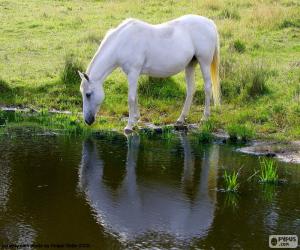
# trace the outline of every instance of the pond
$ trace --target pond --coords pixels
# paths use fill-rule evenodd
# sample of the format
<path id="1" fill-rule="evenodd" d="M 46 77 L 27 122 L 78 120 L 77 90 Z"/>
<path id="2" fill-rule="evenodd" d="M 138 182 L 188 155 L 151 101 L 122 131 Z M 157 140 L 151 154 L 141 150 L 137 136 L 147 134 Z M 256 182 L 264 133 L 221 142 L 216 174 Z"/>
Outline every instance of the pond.
<path id="1" fill-rule="evenodd" d="M 53 136 L 40 136 L 22 132 L 0 137 L 0 244 L 35 244 L 32 249 L 46 248 L 47 244 L 67 249 L 78 247 L 90 249 L 168 249 L 229 249 L 233 248 L 256 249 L 268 249 L 269 234 L 300 234 L 300 206 L 299 202 L 300 180 L 300 165 L 277 162 L 280 176 L 288 181 L 280 185 L 261 185 L 256 178 L 249 178 L 259 166 L 259 158 L 237 152 L 235 147 L 222 144 L 201 144 L 188 135 L 178 134 L 172 139 L 152 138 L 136 135 L 127 137 L 115 134 L 98 134 L 84 139 L 75 137 Z M 238 194 L 221 192 L 224 182 L 223 176 L 225 168 L 229 171 L 240 169 L 239 181 L 240 185 Z"/>

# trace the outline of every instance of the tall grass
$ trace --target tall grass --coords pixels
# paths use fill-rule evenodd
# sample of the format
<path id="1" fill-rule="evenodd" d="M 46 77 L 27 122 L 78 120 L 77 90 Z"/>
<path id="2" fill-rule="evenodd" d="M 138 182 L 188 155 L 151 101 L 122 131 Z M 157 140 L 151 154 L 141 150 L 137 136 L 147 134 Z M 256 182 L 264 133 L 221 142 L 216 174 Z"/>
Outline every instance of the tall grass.
<path id="1" fill-rule="evenodd" d="M 226 128 L 226 130 L 228 133 L 230 137 L 231 142 L 237 142 L 239 138 L 242 142 L 246 142 L 253 138 L 255 136 L 255 132 L 251 126 L 247 125 L 243 125 L 232 123 L 234 124 L 229 124 Z"/>
<path id="2" fill-rule="evenodd" d="M 77 84 L 80 82 L 80 78 L 78 73 L 78 69 L 79 71 L 83 71 L 83 64 L 76 58 L 74 54 L 67 54 L 65 58 L 64 66 L 61 73 L 61 80 L 66 84 Z"/>
<path id="3" fill-rule="evenodd" d="M 192 134 L 196 139 L 198 143 L 209 143 L 213 140 L 213 136 L 212 133 L 215 128 L 215 123 L 211 119 L 207 121 L 206 121 L 202 124 L 201 125 L 200 129 L 192 133 Z"/>
<path id="4" fill-rule="evenodd" d="M 225 185 L 225 191 L 232 192 L 237 192 L 239 186 L 238 179 L 238 172 L 234 171 L 231 174 L 229 173 L 225 170 L 223 177 L 224 177 Z"/>
<path id="5" fill-rule="evenodd" d="M 274 160 L 266 158 L 262 158 L 260 161 L 260 169 L 259 178 L 261 182 L 266 183 L 276 183 L 279 181 L 278 174 L 278 170 Z"/>
<path id="6" fill-rule="evenodd" d="M 0 93 L 7 93 L 11 92 L 11 89 L 7 82 L 0 78 Z"/>

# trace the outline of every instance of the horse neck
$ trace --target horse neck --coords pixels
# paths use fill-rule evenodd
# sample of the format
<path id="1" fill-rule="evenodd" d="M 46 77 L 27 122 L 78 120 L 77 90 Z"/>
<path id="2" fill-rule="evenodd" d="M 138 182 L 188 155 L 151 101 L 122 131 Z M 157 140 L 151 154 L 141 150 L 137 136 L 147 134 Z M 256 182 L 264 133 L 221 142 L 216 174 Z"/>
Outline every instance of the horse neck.
<path id="1" fill-rule="evenodd" d="M 92 80 L 97 81 L 101 80 L 102 82 L 116 67 L 116 62 L 115 57 L 111 51 L 113 50 L 109 49 L 103 50 L 104 49 L 100 47 L 100 48 L 96 53 L 91 62 L 87 70 L 87 73 Z"/>

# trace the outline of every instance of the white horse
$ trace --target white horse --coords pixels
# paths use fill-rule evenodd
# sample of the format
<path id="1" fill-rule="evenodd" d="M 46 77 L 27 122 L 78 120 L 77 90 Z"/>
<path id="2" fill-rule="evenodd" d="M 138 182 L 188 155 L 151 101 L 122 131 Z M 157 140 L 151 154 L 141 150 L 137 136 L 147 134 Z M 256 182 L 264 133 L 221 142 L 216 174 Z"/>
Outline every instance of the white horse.
<path id="1" fill-rule="evenodd" d="M 176 74 L 185 69 L 187 92 L 183 109 L 181 114 L 177 121 L 178 124 L 183 124 L 189 112 L 195 90 L 195 83 L 194 79 L 195 71 L 195 67 L 198 61 L 200 65 L 205 85 L 205 102 L 204 119 L 207 119 L 210 114 L 210 100 L 212 91 L 215 105 L 220 105 L 220 87 L 218 74 L 219 58 L 219 42 L 217 28 L 213 21 L 205 17 L 194 15 L 186 15 L 176 19 L 162 24 L 152 25 L 142 21 L 134 19 L 128 19 L 124 21 L 115 29 L 108 32 L 105 37 L 89 65 L 86 73 L 79 73 L 82 80 L 80 88 L 83 98 L 83 114 L 86 123 L 90 125 L 94 122 L 95 118 L 100 106 L 104 99 L 103 83 L 105 79 L 115 68 L 119 67 L 124 71 L 127 76 L 129 85 L 128 100 L 129 108 L 129 117 L 125 132 L 131 132 L 140 117 L 137 100 L 138 77 L 143 74 L 155 77 L 167 77 Z"/>

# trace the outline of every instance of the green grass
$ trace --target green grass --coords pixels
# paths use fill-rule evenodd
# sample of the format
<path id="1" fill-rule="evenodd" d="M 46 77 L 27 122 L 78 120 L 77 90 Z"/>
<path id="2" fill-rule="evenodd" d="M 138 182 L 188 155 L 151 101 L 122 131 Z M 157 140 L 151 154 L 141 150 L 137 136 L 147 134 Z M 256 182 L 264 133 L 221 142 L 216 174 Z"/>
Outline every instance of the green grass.
<path id="1" fill-rule="evenodd" d="M 235 169 L 232 173 L 228 173 L 225 169 L 224 173 L 223 178 L 224 176 L 224 190 L 227 192 L 237 192 L 238 188 L 239 188 L 238 177 L 238 172 L 235 171 Z"/>
<path id="2" fill-rule="evenodd" d="M 299 63 L 300 53 L 299 15 L 300 7 L 297 2 L 284 0 L 272 1 L 246 0 L 241 2 L 236 0 L 215 1 L 211 0 L 195 1 L 165 1 L 163 5 L 157 0 L 141 1 L 137 0 L 111 1 L 52 1 L 48 0 L 40 1 L 29 0 L 23 3 L 16 0 L 0 1 L 0 17 L 3 24 L 0 31 L 0 105 L 12 105 L 30 107 L 38 110 L 43 109 L 70 110 L 75 115 L 81 112 L 82 102 L 79 87 L 80 81 L 76 71 L 81 69 L 84 71 L 97 49 L 107 30 L 118 25 L 125 18 L 134 17 L 153 23 L 160 23 L 190 13 L 208 16 L 216 22 L 220 34 L 221 50 L 221 60 L 220 73 L 222 89 L 222 104 L 221 109 L 212 108 L 212 119 L 216 121 L 217 128 L 225 128 L 231 124 L 241 125 L 247 123 L 255 133 L 255 137 L 285 140 L 300 139 L 300 117 L 299 113 L 300 73 Z M 185 96 L 184 72 L 167 79 L 155 79 L 141 76 L 139 87 L 139 102 L 141 110 L 142 120 L 162 125 L 174 123 L 180 114 Z M 127 79 L 121 70 L 116 70 L 108 78 L 104 84 L 106 99 L 100 110 L 98 122 L 93 128 L 123 127 L 125 123 L 120 120 L 128 115 L 127 100 Z M 189 123 L 199 123 L 203 112 L 204 97 L 202 76 L 198 67 L 196 71 L 196 92 L 194 102 L 188 119 Z M 78 115 L 78 121 L 82 123 L 82 118 Z"/>
<path id="3" fill-rule="evenodd" d="M 83 66 L 76 58 L 74 54 L 68 54 L 65 59 L 65 63 L 60 77 L 62 82 L 66 84 L 73 84 L 77 86 L 78 82 L 80 82 L 80 77 L 78 73 L 78 69 L 79 71 L 83 71 Z"/>
<path id="4" fill-rule="evenodd" d="M 215 125 L 214 121 L 210 120 L 209 120 L 200 125 L 202 126 L 200 128 L 200 129 L 192 133 L 192 134 L 196 139 L 198 143 L 209 143 L 213 140 L 213 136 L 212 133 L 214 130 L 216 125 Z"/>
<path id="5" fill-rule="evenodd" d="M 236 40 L 235 42 L 234 40 L 233 46 L 234 50 L 240 53 L 244 53 L 246 49 L 246 48 L 245 44 L 241 41 L 240 40 Z"/>
<path id="6" fill-rule="evenodd" d="M 229 135 L 230 139 L 232 142 L 236 142 L 240 139 L 242 142 L 246 142 L 250 140 L 255 137 L 255 132 L 251 126 L 242 124 L 243 125 L 237 124 L 229 124 L 226 128 L 226 130 Z"/>
<path id="7" fill-rule="evenodd" d="M 266 158 L 262 158 L 260 162 L 260 167 L 259 178 L 260 182 L 265 183 L 278 183 L 279 180 L 277 167 L 274 160 Z"/>

